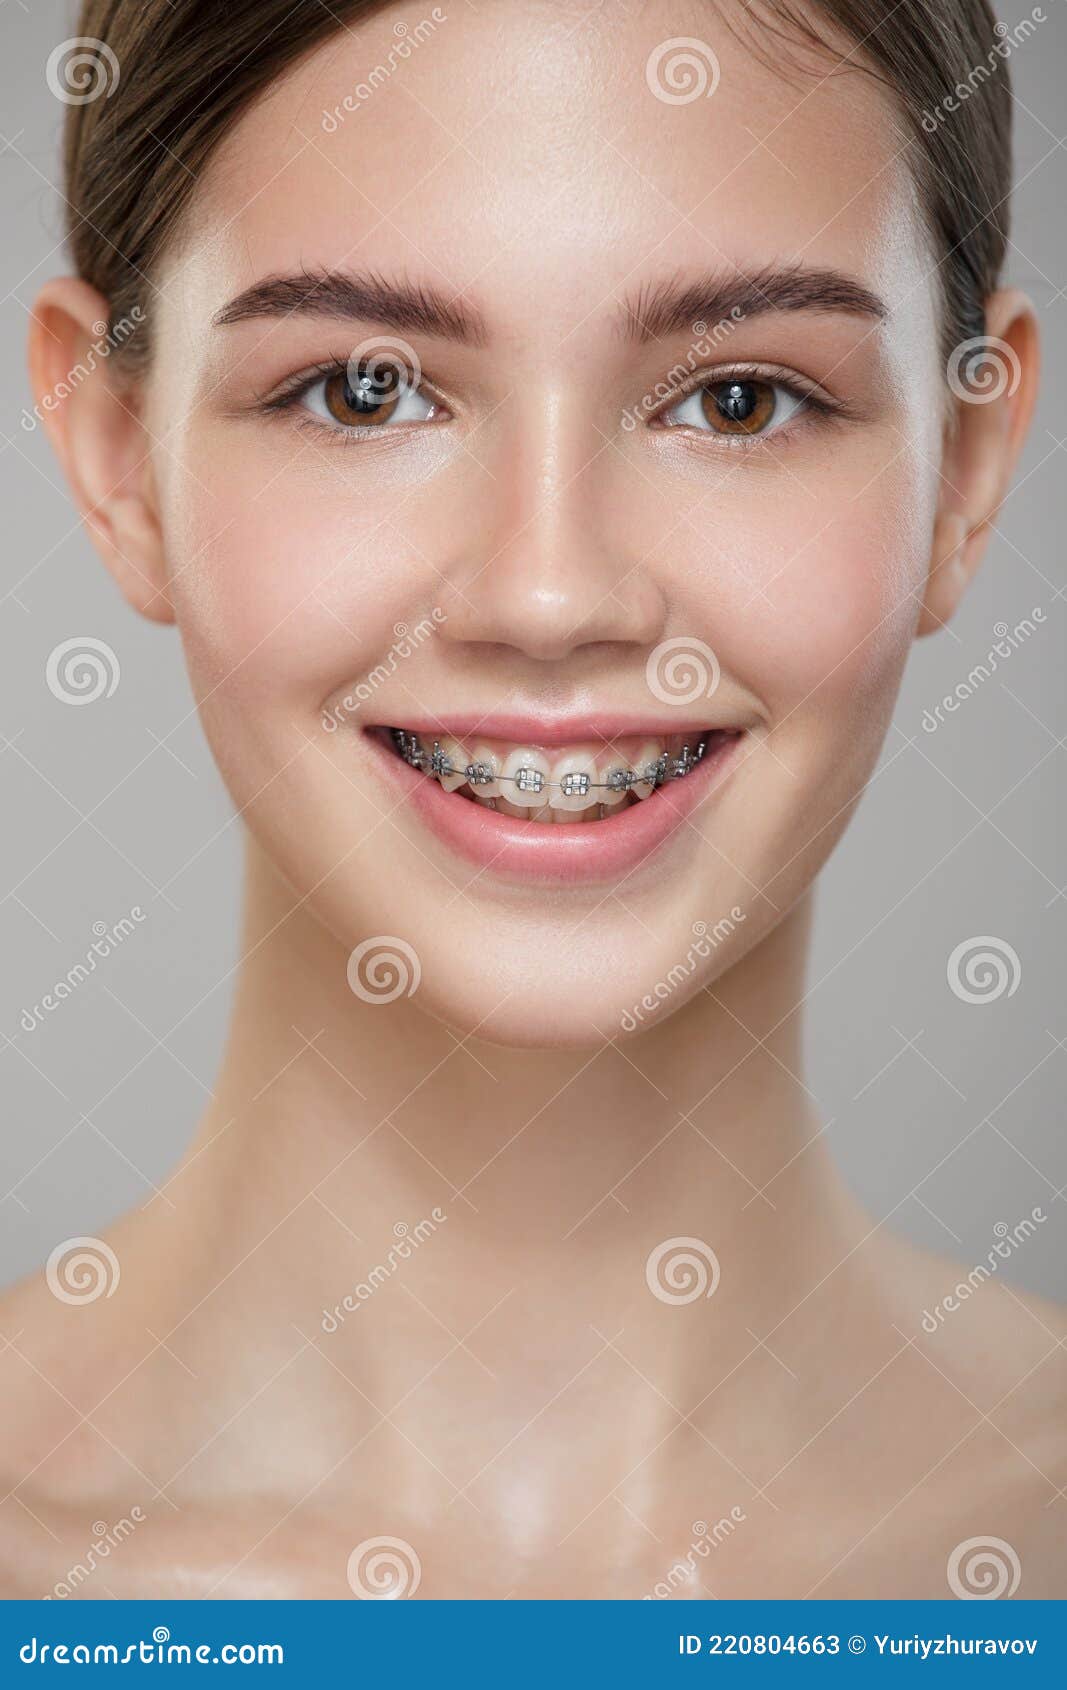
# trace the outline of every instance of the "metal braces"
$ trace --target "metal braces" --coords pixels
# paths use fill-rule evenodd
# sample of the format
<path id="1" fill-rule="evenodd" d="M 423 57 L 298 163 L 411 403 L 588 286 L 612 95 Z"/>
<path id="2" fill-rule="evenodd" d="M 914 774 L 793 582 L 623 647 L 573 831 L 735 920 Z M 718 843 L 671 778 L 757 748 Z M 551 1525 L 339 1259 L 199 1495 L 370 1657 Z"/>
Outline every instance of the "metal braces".
<path id="1" fill-rule="evenodd" d="M 436 739 L 430 752 L 424 748 L 416 735 L 400 729 L 392 729 L 396 749 L 409 765 L 436 777 L 462 774 L 467 783 L 474 787 L 505 781 L 512 782 L 521 792 L 537 794 L 554 787 L 567 797 L 582 797 L 596 789 L 625 793 L 640 781 L 656 788 L 668 781 L 688 775 L 704 755 L 707 741 L 701 738 L 694 750 L 686 744 L 676 757 L 664 752 L 641 770 L 631 768 L 611 770 L 605 781 L 598 782 L 581 772 L 566 773 L 560 782 L 548 781 L 538 768 L 521 765 L 514 775 L 497 774 L 489 764 L 475 761 L 461 768 L 451 763 Z"/>

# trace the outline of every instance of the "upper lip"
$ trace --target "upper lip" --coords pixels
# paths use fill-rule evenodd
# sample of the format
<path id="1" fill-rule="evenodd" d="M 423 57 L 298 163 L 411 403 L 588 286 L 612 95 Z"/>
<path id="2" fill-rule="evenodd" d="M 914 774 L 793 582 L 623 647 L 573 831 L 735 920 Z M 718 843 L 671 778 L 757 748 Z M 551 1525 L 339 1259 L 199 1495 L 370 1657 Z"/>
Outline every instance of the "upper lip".
<path id="1" fill-rule="evenodd" d="M 382 726 L 401 728 L 424 736 L 451 737 L 462 740 L 475 736 L 538 746 L 558 746 L 586 740 L 598 740 L 610 743 L 622 737 L 666 738 L 689 733 L 694 736 L 720 728 L 730 732 L 741 726 L 711 716 L 695 717 L 676 715 L 661 718 L 640 714 L 594 712 L 565 716 L 549 714 L 449 712 L 440 716 L 424 711 L 405 715 Z"/>

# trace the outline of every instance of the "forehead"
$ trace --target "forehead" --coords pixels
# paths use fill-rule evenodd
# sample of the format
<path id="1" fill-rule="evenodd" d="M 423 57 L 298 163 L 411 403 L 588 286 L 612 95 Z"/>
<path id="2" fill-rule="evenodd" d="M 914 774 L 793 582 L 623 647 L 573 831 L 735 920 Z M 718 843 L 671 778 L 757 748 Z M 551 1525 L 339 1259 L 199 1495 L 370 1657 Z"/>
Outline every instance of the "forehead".
<path id="1" fill-rule="evenodd" d="M 887 299 L 912 293 L 925 258 L 905 149 L 889 95 L 860 69 L 807 55 L 802 73 L 774 35 L 747 17 L 768 57 L 737 37 L 711 0 L 654 0 L 638 6 L 607 0 L 502 0 L 475 8 L 446 1 L 418 13 L 389 5 L 338 31 L 284 75 L 242 115 L 215 153 L 188 211 L 180 256 L 189 298 L 208 314 L 263 275 L 326 266 L 406 274 L 478 300 L 501 331 L 535 332 L 538 322 L 561 334 L 587 321 L 605 299 L 651 275 L 801 258 L 874 281 Z"/>

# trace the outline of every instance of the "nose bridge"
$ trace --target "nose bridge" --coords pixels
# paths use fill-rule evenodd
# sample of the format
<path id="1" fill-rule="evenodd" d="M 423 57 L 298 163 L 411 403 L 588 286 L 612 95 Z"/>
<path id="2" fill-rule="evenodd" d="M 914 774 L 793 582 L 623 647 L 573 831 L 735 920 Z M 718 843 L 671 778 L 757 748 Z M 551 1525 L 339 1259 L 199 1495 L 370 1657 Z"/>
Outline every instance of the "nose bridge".
<path id="1" fill-rule="evenodd" d="M 498 416 L 486 495 L 491 505 L 491 519 L 477 529 L 483 554 L 464 558 L 463 610 L 457 621 L 450 618 L 452 636 L 513 644 L 539 659 L 559 658 L 578 645 L 599 641 L 647 639 L 653 632 L 657 617 L 656 596 L 643 576 L 632 569 L 610 521 L 612 454 L 603 434 L 594 424 L 588 395 L 561 379 L 542 385 L 517 383 Z"/>

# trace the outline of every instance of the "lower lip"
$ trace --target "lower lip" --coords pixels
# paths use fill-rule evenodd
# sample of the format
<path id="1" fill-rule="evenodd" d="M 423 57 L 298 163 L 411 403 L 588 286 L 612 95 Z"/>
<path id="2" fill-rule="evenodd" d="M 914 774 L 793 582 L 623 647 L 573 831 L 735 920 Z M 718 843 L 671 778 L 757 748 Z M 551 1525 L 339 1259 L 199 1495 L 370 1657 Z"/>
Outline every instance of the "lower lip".
<path id="1" fill-rule="evenodd" d="M 435 779 L 410 767 L 377 737 L 368 736 L 389 775 L 430 831 L 453 852 L 481 870 L 510 881 L 568 884 L 620 880 L 654 858 L 699 802 L 724 782 L 743 737 L 740 733 L 706 754 L 689 774 L 660 788 L 651 798 L 629 805 L 602 822 L 566 825 L 538 824 L 511 817 L 445 791 Z"/>

